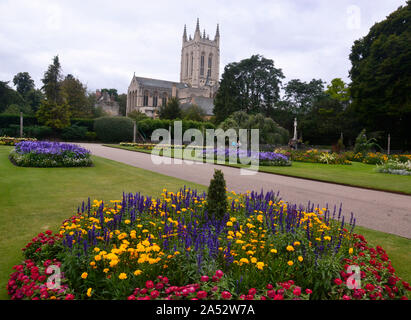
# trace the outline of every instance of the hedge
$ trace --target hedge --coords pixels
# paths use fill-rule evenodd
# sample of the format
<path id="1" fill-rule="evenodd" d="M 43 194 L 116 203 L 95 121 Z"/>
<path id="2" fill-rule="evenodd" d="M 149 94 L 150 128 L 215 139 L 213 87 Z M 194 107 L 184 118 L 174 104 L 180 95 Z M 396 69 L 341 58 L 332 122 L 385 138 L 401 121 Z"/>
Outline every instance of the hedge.
<path id="1" fill-rule="evenodd" d="M 178 120 L 169 120 L 153 119 L 149 118 L 151 119 L 146 119 L 138 121 L 137 126 L 139 131 L 146 139 L 150 140 L 153 131 L 157 129 L 164 129 L 168 130 L 171 126 L 171 134 L 173 134 L 174 128 L 174 121 Z M 189 129 L 196 129 L 200 130 L 207 129 L 215 129 L 215 127 L 212 123 L 208 122 L 201 122 L 189 120 L 182 120 L 182 130 L 183 132 Z"/>
<path id="2" fill-rule="evenodd" d="M 130 118 L 117 116 L 113 117 L 109 116 L 107 117 L 100 117 L 94 121 L 94 131 L 96 132 L 98 140 L 105 142 L 110 142 L 133 141 L 133 122 Z"/>

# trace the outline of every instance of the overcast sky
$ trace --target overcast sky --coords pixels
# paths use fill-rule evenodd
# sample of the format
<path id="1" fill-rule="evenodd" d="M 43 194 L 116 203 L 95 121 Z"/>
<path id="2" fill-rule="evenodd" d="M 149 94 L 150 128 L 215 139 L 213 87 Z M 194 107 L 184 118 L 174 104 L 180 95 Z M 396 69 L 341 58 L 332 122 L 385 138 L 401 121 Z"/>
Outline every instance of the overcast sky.
<path id="1" fill-rule="evenodd" d="M 64 74 L 72 74 L 80 79 L 90 91 L 100 88 L 116 88 L 119 93 L 125 93 L 134 72 L 139 76 L 175 81 L 179 81 L 181 46 L 183 27 L 187 24 L 187 33 L 193 35 L 197 16 L 199 17 L 201 32 L 205 28 L 207 34 L 214 38 L 217 23 L 220 23 L 220 77 L 226 64 L 258 54 L 274 60 L 275 66 L 282 69 L 287 81 L 296 78 L 307 81 L 317 77 L 329 82 L 334 78 L 339 77 L 347 81 L 350 67 L 349 55 L 353 42 L 367 34 L 369 29 L 374 23 L 382 20 L 401 5 L 405 5 L 406 0 L 266 0 L 220 0 L 188 1 L 152 0 L 148 1 L 134 0 L 100 1 L 78 0 L 0 0 L 0 81 L 10 81 L 17 72 L 29 72 L 38 87 L 42 86 L 41 79 L 53 57 L 58 53 Z"/>

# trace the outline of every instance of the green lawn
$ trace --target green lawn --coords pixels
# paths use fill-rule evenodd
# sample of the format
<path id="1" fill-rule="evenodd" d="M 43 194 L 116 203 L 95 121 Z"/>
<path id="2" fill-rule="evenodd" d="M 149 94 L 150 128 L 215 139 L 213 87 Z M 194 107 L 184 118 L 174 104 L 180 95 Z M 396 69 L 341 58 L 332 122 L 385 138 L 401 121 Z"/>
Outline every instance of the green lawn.
<path id="1" fill-rule="evenodd" d="M 276 166 L 260 166 L 258 171 L 284 175 L 328 182 L 336 183 L 345 185 L 361 187 L 379 190 L 395 192 L 407 194 L 411 194 L 411 176 L 407 176 L 379 173 L 374 171 L 376 166 L 355 162 L 350 165 L 332 165 L 313 163 L 293 162 L 291 166 L 286 167 Z M 134 147 L 127 147 L 110 144 L 106 146 L 147 153 L 151 153 L 151 150 L 138 149 Z M 239 164 L 237 165 L 229 165 L 227 161 L 226 165 L 237 167 L 245 167 Z"/>
<path id="2" fill-rule="evenodd" d="M 133 167 L 113 161 L 93 156 L 95 167 L 85 168 L 26 168 L 16 167 L 11 164 L 7 157 L 11 147 L 0 146 L 0 204 L 2 209 L 0 213 L 0 299 L 7 299 L 7 294 L 5 288 L 12 266 L 22 261 L 21 249 L 34 236 L 47 229 L 56 230 L 62 221 L 76 212 L 78 204 L 87 198 L 108 200 L 121 198 L 122 192 L 142 192 L 147 195 L 158 196 L 164 188 L 175 191 L 184 185 L 201 190 L 206 190 L 205 186 L 194 184 L 189 182 Z M 409 267 L 411 263 L 411 240 L 381 232 L 358 228 L 357 232 L 363 234 L 372 245 L 381 245 L 387 252 L 393 263 L 398 275 L 407 281 L 411 283 L 411 271 Z"/>

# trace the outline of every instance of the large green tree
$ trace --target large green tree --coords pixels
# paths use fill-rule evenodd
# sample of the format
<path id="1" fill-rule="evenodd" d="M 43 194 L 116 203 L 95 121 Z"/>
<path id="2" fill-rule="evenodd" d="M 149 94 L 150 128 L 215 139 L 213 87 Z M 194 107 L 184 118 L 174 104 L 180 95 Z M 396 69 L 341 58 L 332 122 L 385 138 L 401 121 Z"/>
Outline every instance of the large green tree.
<path id="1" fill-rule="evenodd" d="M 28 72 L 20 72 L 14 76 L 13 81 L 14 85 L 16 86 L 17 92 L 19 92 L 24 98 L 28 93 L 28 92 L 34 89 L 35 87 L 33 79 L 31 77 Z"/>
<path id="2" fill-rule="evenodd" d="M 249 113 L 261 113 L 269 115 L 274 103 L 278 101 L 280 96 L 280 89 L 281 81 L 284 77 L 282 70 L 275 67 L 273 60 L 267 59 L 260 55 L 254 55 L 249 58 L 229 64 L 225 67 L 217 94 L 214 101 L 214 107 L 213 112 L 216 118 L 216 122 L 220 122 L 224 120 L 231 114 L 236 111 L 243 111 Z"/>
<path id="3" fill-rule="evenodd" d="M 0 81 L 0 112 L 4 112 L 10 105 L 15 104 L 19 105 L 24 104 L 24 100 L 22 96 L 16 91 L 11 88 L 8 83 L 8 81 Z"/>
<path id="4" fill-rule="evenodd" d="M 46 95 L 46 99 L 57 104 L 61 104 L 64 100 L 62 85 L 61 80 L 62 82 L 62 74 L 61 67 L 58 56 L 54 56 L 52 64 L 50 64 L 47 70 L 44 74 L 44 78 L 42 79 L 43 85 L 42 89 Z"/>
<path id="5" fill-rule="evenodd" d="M 86 117 L 91 115 L 92 110 L 89 106 L 87 96 L 87 89 L 81 82 L 81 81 L 69 73 L 62 82 L 61 85 L 67 102 L 70 107 L 71 117 Z"/>
<path id="6" fill-rule="evenodd" d="M 411 131 L 409 127 L 411 120 L 411 1 L 407 0 L 406 5 L 400 7 L 384 20 L 373 25 L 366 36 L 354 42 L 350 56 L 352 67 L 350 71 L 350 75 L 352 82 L 350 86 L 354 109 L 358 114 L 361 122 L 367 130 L 367 132 L 382 131 L 386 134 L 391 133 L 393 147 L 407 149 L 411 148 Z"/>

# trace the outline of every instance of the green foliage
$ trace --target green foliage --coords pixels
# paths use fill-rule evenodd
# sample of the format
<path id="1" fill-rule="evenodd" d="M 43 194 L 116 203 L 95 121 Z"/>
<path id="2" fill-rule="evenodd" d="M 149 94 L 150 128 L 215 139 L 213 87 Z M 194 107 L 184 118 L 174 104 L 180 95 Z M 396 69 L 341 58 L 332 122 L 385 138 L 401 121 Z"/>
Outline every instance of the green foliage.
<path id="1" fill-rule="evenodd" d="M 24 100 L 22 96 L 16 91 L 11 88 L 8 84 L 8 82 L 6 82 L 0 81 L 0 112 L 3 112 L 9 105 L 13 104 L 17 104 L 19 105 L 24 104 Z"/>
<path id="2" fill-rule="evenodd" d="M 374 138 L 367 139 L 366 133 L 366 129 L 363 129 L 357 137 L 355 143 L 354 149 L 354 153 L 362 153 L 364 154 L 370 152 L 375 151 L 375 149 L 383 149 L 376 143 L 376 139 Z"/>
<path id="3" fill-rule="evenodd" d="M 21 72 L 17 74 L 13 77 L 13 82 L 17 89 L 17 92 L 21 94 L 24 98 L 28 93 L 29 91 L 34 90 L 35 86 L 34 87 L 34 82 L 30 76 L 28 72 Z"/>
<path id="4" fill-rule="evenodd" d="M 266 117 L 261 113 L 254 115 L 248 115 L 247 113 L 240 111 L 235 112 L 223 122 L 221 123 L 219 127 L 224 130 L 227 130 L 231 128 L 237 131 L 237 136 L 239 133 L 239 129 L 259 129 L 260 139 L 260 144 L 270 144 L 274 145 L 285 144 L 289 141 L 289 134 L 287 130 L 279 126 L 272 118 Z"/>
<path id="5" fill-rule="evenodd" d="M 76 117 L 83 117 L 91 115 L 92 111 L 88 103 L 86 87 L 79 80 L 75 78 L 69 73 L 62 82 L 61 84 L 67 103 L 70 107 L 71 116 Z"/>
<path id="6" fill-rule="evenodd" d="M 160 106 L 158 113 L 160 119 L 170 119 L 168 120 L 181 119 L 182 117 L 182 112 L 178 99 L 174 97 L 173 97 L 171 98 L 170 98 L 165 106 Z"/>
<path id="7" fill-rule="evenodd" d="M 130 118 L 124 117 L 102 117 L 94 120 L 94 130 L 96 133 L 98 139 L 104 142 L 111 142 L 132 141 L 133 137 L 133 122 Z"/>
<path id="8" fill-rule="evenodd" d="M 215 170 L 213 177 L 210 182 L 209 188 L 208 189 L 206 207 L 207 213 L 210 218 L 214 215 L 216 219 L 222 220 L 227 213 L 228 203 L 226 192 L 226 184 L 222 170 Z"/>
<path id="9" fill-rule="evenodd" d="M 62 80 L 61 67 L 58 56 L 53 57 L 53 63 L 49 66 L 47 70 L 44 74 L 44 78 L 42 79 L 43 85 L 42 89 L 44 90 L 47 100 L 48 100 L 56 105 L 62 105 L 64 99 L 64 95 L 61 80 Z"/>
<path id="10" fill-rule="evenodd" d="M 341 102 L 348 102 L 350 98 L 350 95 L 349 88 L 341 78 L 336 78 L 331 81 L 331 84 L 327 86 L 327 90 L 324 92 L 327 94 L 333 99 L 337 100 Z"/>
<path id="11" fill-rule="evenodd" d="M 272 105 L 279 100 L 280 87 L 281 81 L 284 77 L 281 69 L 275 68 L 273 60 L 267 59 L 260 55 L 254 55 L 249 58 L 229 64 L 225 67 L 217 94 L 214 101 L 214 107 L 213 112 L 216 117 L 217 124 L 224 121 L 229 115 L 236 111 L 243 111 L 249 113 L 261 113 L 268 115 L 272 109 Z"/>
<path id="12" fill-rule="evenodd" d="M 22 105 L 12 104 L 8 106 L 4 111 L 5 114 L 11 114 L 20 115 L 20 112 L 23 112 L 23 114 L 31 114 L 31 109 L 29 105 Z"/>
<path id="13" fill-rule="evenodd" d="M 138 122 L 145 119 L 149 119 L 149 118 L 145 113 L 135 110 L 128 113 L 127 116 L 136 122 Z"/>
<path id="14" fill-rule="evenodd" d="M 50 100 L 44 100 L 41 104 L 39 109 L 36 114 L 37 118 L 40 123 L 55 129 L 62 129 L 70 125 L 70 107 L 66 103 L 58 104 Z"/>
<path id="15" fill-rule="evenodd" d="M 182 115 L 183 119 L 188 120 L 199 121 L 203 121 L 205 116 L 203 109 L 201 109 L 198 105 L 192 104 L 194 105 L 190 105 L 189 107 L 182 111 Z"/>
<path id="16" fill-rule="evenodd" d="M 406 5 L 400 7 L 384 20 L 373 25 L 366 36 L 354 42 L 350 56 L 352 65 L 350 75 L 352 82 L 350 86 L 353 102 L 353 106 L 358 114 L 362 125 L 370 132 L 383 130 L 384 135 L 390 133 L 392 138 L 392 147 L 406 149 L 411 148 L 411 131 L 408 126 L 411 121 L 411 10 L 411 3 L 409 0 Z"/>
<path id="17" fill-rule="evenodd" d="M 62 130 L 61 136 L 64 140 L 69 141 L 81 140 L 85 140 L 87 132 L 88 132 L 86 127 L 76 125 L 72 125 L 68 127 L 67 127 Z"/>
<path id="18" fill-rule="evenodd" d="M 324 96 L 324 82 L 320 79 L 313 79 L 309 82 L 304 82 L 297 79 L 293 79 L 288 82 L 284 88 L 285 92 L 285 101 L 289 104 L 289 108 L 294 111 L 294 114 L 297 115 L 306 114 L 312 110 L 314 103 Z"/>
<path id="19" fill-rule="evenodd" d="M 44 126 L 24 126 L 23 129 L 24 136 L 27 137 L 35 138 L 41 140 L 39 139 L 44 139 L 52 136 L 53 135 L 53 131 L 50 127 Z"/>

